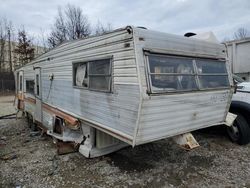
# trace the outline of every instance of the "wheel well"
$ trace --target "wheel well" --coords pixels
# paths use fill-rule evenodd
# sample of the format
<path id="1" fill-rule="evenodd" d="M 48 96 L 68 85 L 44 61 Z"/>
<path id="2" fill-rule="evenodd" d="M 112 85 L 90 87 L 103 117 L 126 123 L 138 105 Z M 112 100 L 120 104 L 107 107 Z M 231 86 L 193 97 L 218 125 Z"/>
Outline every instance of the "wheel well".
<path id="1" fill-rule="evenodd" d="M 229 111 L 233 113 L 239 113 L 243 116 L 245 117 L 248 122 L 249 126 L 250 124 L 250 110 L 242 107 L 237 107 L 231 106 Z"/>

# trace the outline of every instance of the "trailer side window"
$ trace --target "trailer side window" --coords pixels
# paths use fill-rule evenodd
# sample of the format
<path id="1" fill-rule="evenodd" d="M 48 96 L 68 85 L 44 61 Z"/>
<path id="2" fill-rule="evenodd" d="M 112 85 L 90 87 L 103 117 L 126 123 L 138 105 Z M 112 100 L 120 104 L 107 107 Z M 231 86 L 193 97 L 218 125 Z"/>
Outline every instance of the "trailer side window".
<path id="1" fill-rule="evenodd" d="M 111 76 L 111 70 L 110 61 L 109 59 L 107 60 L 101 60 L 90 62 L 89 63 L 89 87 L 92 89 L 97 90 L 108 91 L 110 90 Z"/>
<path id="2" fill-rule="evenodd" d="M 73 64 L 73 85 L 78 87 L 89 88 L 90 90 L 109 91 L 111 90 L 111 60 L 109 59 L 106 59 L 102 60 L 98 60 L 87 62 L 81 63 L 77 63 Z"/>
<path id="3" fill-rule="evenodd" d="M 153 54 L 147 55 L 150 90 L 153 93 L 168 92 L 183 91 L 187 91 L 203 89 L 211 89 L 228 87 L 230 86 L 225 61 L 221 61 L 217 60 L 196 58 L 186 57 L 173 56 Z"/>
<path id="4" fill-rule="evenodd" d="M 160 56 L 150 55 L 148 59 L 149 61 L 150 78 L 152 89 L 152 90 L 159 91 L 166 91 L 187 90 L 194 90 L 198 89 L 195 79 L 195 77 L 192 59 L 186 59 L 174 57 Z"/>
<path id="5" fill-rule="evenodd" d="M 227 72 L 225 64 L 225 62 L 223 62 L 211 60 L 197 59 L 196 62 L 196 64 L 198 72 L 198 76 L 200 84 L 200 86 L 202 89 L 211 88 L 226 87 L 230 85 L 229 84 Z"/>
<path id="6" fill-rule="evenodd" d="M 26 92 L 32 94 L 34 94 L 34 84 L 35 86 L 34 80 L 26 80 Z"/>

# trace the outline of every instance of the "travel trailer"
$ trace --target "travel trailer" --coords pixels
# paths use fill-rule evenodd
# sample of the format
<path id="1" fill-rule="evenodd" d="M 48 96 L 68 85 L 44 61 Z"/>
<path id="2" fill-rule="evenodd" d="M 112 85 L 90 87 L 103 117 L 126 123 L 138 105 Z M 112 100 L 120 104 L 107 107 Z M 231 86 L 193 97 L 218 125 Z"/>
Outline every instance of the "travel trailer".
<path id="1" fill-rule="evenodd" d="M 153 31 L 142 28 L 128 26 L 99 36 L 95 36 L 84 39 L 66 42 L 37 58 L 15 72 L 17 85 L 17 108 L 25 112 L 27 118 L 44 130 L 47 134 L 64 143 L 73 143 L 85 157 L 95 157 L 109 153 L 128 145 L 135 146 L 186 133 L 194 130 L 225 123 L 233 92 L 233 84 L 224 46 L 220 44 L 196 39 Z"/>

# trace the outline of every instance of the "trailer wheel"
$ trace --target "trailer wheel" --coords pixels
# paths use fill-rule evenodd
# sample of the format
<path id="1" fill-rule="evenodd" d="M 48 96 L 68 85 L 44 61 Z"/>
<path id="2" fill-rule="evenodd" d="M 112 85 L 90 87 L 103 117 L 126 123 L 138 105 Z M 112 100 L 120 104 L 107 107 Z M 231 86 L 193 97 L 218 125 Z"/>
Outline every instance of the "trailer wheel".
<path id="1" fill-rule="evenodd" d="M 236 117 L 235 121 L 231 127 L 227 127 L 227 132 L 230 139 L 234 142 L 238 143 L 240 145 L 244 145 L 249 143 L 250 141 L 250 128 L 246 119 L 242 114 L 236 112 L 237 118 Z"/>

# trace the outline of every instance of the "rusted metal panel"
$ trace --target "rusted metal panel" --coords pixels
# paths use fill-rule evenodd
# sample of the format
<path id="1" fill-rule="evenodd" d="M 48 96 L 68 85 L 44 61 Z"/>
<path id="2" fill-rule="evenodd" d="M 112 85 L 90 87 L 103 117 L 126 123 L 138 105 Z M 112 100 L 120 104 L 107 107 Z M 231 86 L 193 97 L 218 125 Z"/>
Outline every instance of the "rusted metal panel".
<path id="1" fill-rule="evenodd" d="M 58 109 L 52 107 L 46 104 L 43 104 L 43 108 L 44 110 L 50 112 L 48 113 L 55 115 L 53 116 L 57 116 L 60 117 L 64 119 L 72 125 L 76 125 L 79 124 L 79 121 L 75 118 L 66 113 L 65 113 L 62 111 Z"/>
<path id="2" fill-rule="evenodd" d="M 60 155 L 66 154 L 74 152 L 77 152 L 79 147 L 79 144 L 75 144 L 74 142 L 59 142 L 61 141 L 57 142 L 57 153 Z"/>

